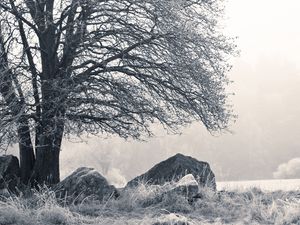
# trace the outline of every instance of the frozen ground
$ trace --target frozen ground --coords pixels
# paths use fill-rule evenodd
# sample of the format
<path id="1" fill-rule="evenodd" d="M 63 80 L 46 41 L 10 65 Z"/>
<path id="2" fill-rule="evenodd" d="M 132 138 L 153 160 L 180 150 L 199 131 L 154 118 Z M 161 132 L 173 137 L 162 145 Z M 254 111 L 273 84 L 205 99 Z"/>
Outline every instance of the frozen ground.
<path id="1" fill-rule="evenodd" d="M 297 182 L 289 180 L 285 182 L 281 181 L 248 182 L 231 182 L 224 186 L 218 185 L 222 190 L 216 193 L 208 190 L 201 190 L 202 198 L 191 204 L 187 202 L 186 197 L 175 193 L 163 194 L 165 188 L 149 186 L 141 184 L 137 188 L 125 191 L 118 200 L 110 200 L 104 203 L 94 202 L 87 200 L 77 205 L 66 205 L 64 200 L 57 200 L 53 192 L 46 188 L 39 191 L 34 191 L 30 198 L 20 197 L 12 197 L 3 198 L 0 202 L 0 225 L 95 225 L 171 225 L 234 224 L 266 224 L 289 225 L 295 224 L 300 225 L 300 193 L 299 186 L 295 185 L 293 191 L 291 185 Z M 254 187 L 257 183 L 262 184 L 268 184 L 268 191 Z M 278 183 L 283 186 L 286 184 L 285 191 L 279 190 L 275 191 L 274 186 L 278 189 L 279 187 Z"/>

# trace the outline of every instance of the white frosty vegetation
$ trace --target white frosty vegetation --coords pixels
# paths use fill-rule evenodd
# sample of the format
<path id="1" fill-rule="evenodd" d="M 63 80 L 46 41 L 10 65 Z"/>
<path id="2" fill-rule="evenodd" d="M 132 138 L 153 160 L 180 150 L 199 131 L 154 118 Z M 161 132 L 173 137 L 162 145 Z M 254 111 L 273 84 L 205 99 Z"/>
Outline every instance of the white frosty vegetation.
<path id="1" fill-rule="evenodd" d="M 183 177 L 176 183 L 176 187 L 185 186 L 198 186 L 198 183 L 192 174 L 187 174 L 187 175 Z"/>
<path id="2" fill-rule="evenodd" d="M 202 198 L 192 203 L 187 202 L 186 198 L 177 192 L 170 192 L 168 196 L 164 198 L 157 198 L 165 191 L 155 186 L 147 186 L 145 183 L 123 193 L 119 199 L 111 199 L 104 203 L 83 201 L 80 205 L 66 205 L 64 201 L 59 200 L 55 198 L 55 193 L 46 188 L 41 188 L 40 192 L 35 192 L 31 198 L 18 197 L 14 196 L 0 199 L 0 225 L 12 224 L 17 225 L 26 225 L 39 224 L 56 225 L 60 224 L 69 225 L 84 225 L 90 224 L 105 225 L 109 224 L 114 225 L 124 225 L 124 221 L 129 225 L 173 225 L 177 223 L 183 225 L 216 224 L 273 224 L 277 225 L 290 224 L 297 224 L 300 220 L 300 192 L 296 191 L 282 192 L 283 191 L 269 192 L 263 192 L 256 188 L 240 191 L 231 192 L 233 191 L 210 192 L 207 190 L 200 190 Z"/>

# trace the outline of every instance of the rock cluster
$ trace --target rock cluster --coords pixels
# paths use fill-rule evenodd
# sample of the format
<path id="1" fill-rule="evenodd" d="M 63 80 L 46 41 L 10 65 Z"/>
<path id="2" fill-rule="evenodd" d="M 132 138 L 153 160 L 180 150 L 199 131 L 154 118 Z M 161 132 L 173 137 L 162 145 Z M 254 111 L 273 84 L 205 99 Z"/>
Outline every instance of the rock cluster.
<path id="1" fill-rule="evenodd" d="M 157 199 L 161 199 L 166 195 L 175 193 L 185 196 L 189 201 L 193 201 L 194 199 L 199 197 L 199 188 L 206 187 L 216 191 L 215 176 L 207 162 L 199 161 L 191 157 L 180 154 L 177 154 L 157 164 L 147 172 L 135 178 L 127 183 L 125 189 L 136 187 L 139 183 L 144 182 L 150 185 L 154 185 L 160 187 L 165 187 L 164 184 L 168 183 L 167 187 Z M 53 187 L 58 197 L 64 198 L 74 203 L 80 203 L 85 200 L 90 199 L 101 201 L 105 201 L 110 198 L 115 198 L 119 196 L 118 190 L 114 186 L 109 184 L 107 180 L 98 172 L 94 168 L 80 167 L 70 175 Z M 20 170 L 18 160 L 14 155 L 0 156 L 0 193 L 7 191 L 14 192 L 20 181 Z"/>

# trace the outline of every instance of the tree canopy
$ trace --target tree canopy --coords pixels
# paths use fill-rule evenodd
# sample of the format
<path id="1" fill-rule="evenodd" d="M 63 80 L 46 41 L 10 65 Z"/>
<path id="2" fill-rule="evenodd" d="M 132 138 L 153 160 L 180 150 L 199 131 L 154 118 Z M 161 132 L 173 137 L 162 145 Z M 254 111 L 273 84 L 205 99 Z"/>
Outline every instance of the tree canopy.
<path id="1" fill-rule="evenodd" d="M 140 138 L 151 134 L 151 124 L 157 122 L 162 124 L 165 128 L 175 132 L 181 127 L 194 121 L 201 121 L 209 131 L 226 129 L 232 116 L 231 108 L 228 104 L 225 88 L 229 82 L 227 74 L 230 68 L 228 58 L 235 52 L 235 46 L 231 39 L 223 35 L 218 23 L 223 14 L 223 3 L 219 0 L 19 0 L 1 0 L 0 5 L 0 105 L 0 143 L 5 144 L 18 142 L 20 146 L 21 165 L 30 165 L 30 172 L 23 177 L 33 177 L 38 180 L 54 183 L 58 181 L 59 171 L 58 166 L 39 172 L 45 159 L 57 161 L 63 135 L 80 135 L 84 133 L 99 134 L 116 134 L 122 137 Z M 58 152 L 52 157 L 50 152 Z"/>

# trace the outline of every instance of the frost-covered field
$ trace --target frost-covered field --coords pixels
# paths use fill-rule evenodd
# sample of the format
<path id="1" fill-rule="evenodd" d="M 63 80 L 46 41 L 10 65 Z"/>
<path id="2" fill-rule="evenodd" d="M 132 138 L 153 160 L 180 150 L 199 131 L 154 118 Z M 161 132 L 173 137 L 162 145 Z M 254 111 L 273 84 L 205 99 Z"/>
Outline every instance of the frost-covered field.
<path id="1" fill-rule="evenodd" d="M 144 225 L 182 225 L 186 224 L 190 225 L 211 224 L 274 224 L 283 225 L 300 224 L 300 191 L 297 185 L 292 186 L 296 188 L 293 191 L 291 185 L 297 182 L 287 181 L 269 182 L 269 191 L 259 189 L 255 186 L 268 183 L 267 181 L 263 182 L 245 182 L 243 186 L 241 182 L 219 183 L 219 188 L 223 190 L 216 193 L 208 190 L 201 190 L 202 197 L 197 201 L 192 203 L 188 203 L 185 197 L 176 193 L 163 194 L 163 188 L 159 188 L 154 186 L 149 186 L 142 184 L 136 188 L 123 192 L 120 198 L 116 200 L 112 199 L 104 203 L 92 202 L 87 199 L 80 204 L 76 205 L 71 204 L 67 205 L 64 200 L 57 200 L 53 192 L 46 188 L 39 191 L 34 191 L 30 198 L 20 197 L 12 197 L 3 198 L 0 202 L 0 225 L 8 225 L 12 224 L 19 225 L 94 225 L 135 225 L 139 224 Z M 283 187 L 286 182 L 285 190 L 289 189 L 289 191 L 275 190 L 279 188 L 279 182 Z M 239 190 L 235 190 L 238 186 Z"/>
<path id="2" fill-rule="evenodd" d="M 300 190 L 300 179 L 277 179 L 279 180 L 273 179 L 275 180 L 261 180 L 241 181 L 221 182 L 217 182 L 217 186 L 218 190 L 244 190 L 255 187 L 265 191 L 278 191 L 280 190 L 285 191 L 289 191 Z"/>

